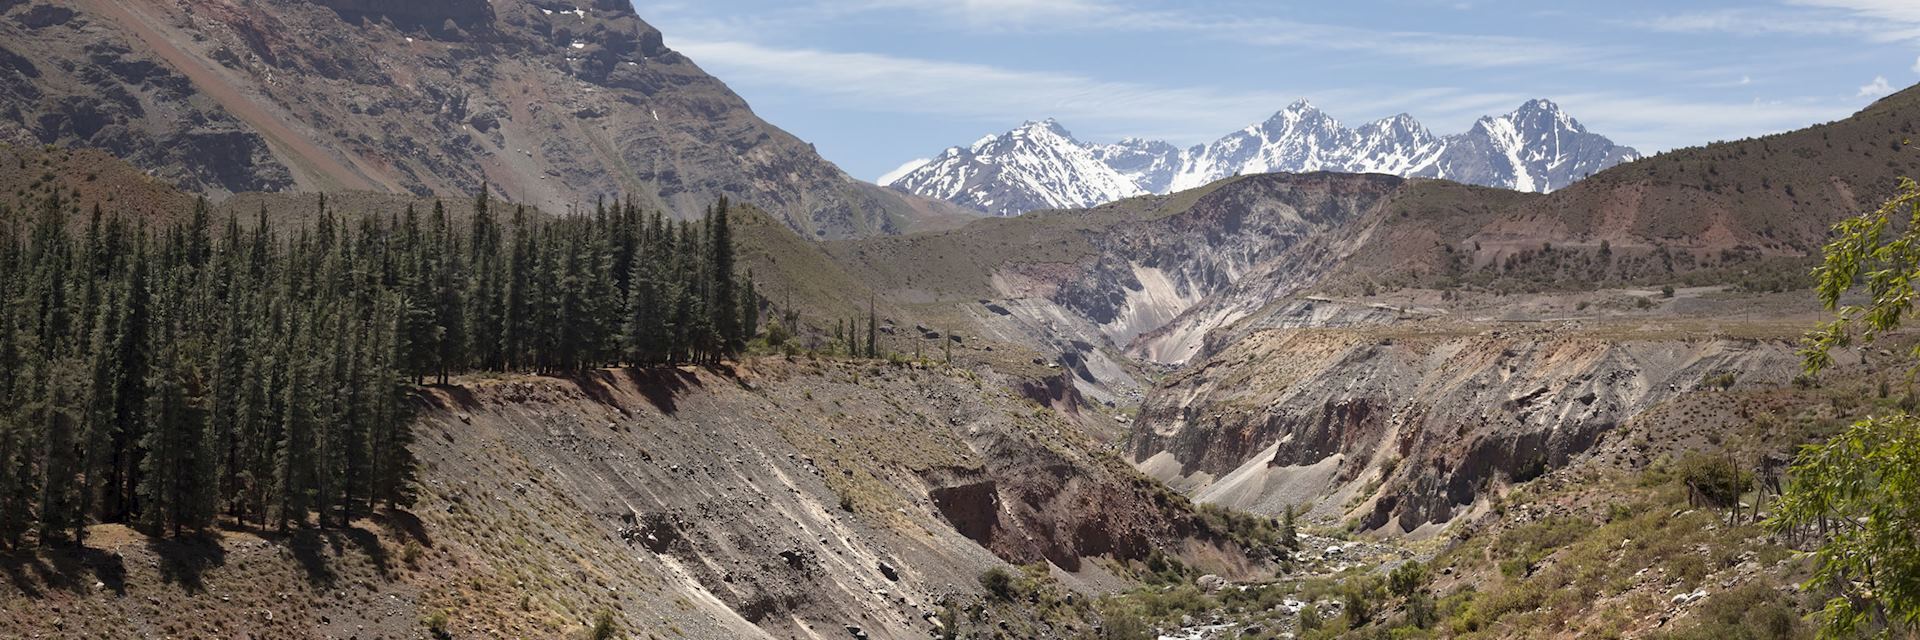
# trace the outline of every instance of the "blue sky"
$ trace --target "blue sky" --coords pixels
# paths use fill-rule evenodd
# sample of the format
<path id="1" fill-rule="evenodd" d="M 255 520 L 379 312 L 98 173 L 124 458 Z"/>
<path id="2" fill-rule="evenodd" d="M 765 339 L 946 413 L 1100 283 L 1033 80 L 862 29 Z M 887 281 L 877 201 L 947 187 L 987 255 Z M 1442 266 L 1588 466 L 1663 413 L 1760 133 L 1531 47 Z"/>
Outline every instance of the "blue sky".
<path id="1" fill-rule="evenodd" d="M 664 31 L 668 43 L 742 94 L 762 117 L 806 140 L 857 178 L 872 180 L 912 159 L 1032 120 L 1056 117 L 1082 140 L 1104 142 L 1134 135 L 1195 145 L 1264 119 L 1293 100 L 1304 97 L 1349 126 L 1405 111 L 1441 135 L 1465 130 L 1480 115 L 1508 112 L 1534 96 L 1553 99 L 1591 130 L 1649 152 L 1793 129 L 1846 116 L 1881 95 L 1920 82 L 1920 0 L 1823 0 L 1671 1 L 1345 0 L 1334 2 L 1207 0 L 635 0 L 642 17 Z"/>

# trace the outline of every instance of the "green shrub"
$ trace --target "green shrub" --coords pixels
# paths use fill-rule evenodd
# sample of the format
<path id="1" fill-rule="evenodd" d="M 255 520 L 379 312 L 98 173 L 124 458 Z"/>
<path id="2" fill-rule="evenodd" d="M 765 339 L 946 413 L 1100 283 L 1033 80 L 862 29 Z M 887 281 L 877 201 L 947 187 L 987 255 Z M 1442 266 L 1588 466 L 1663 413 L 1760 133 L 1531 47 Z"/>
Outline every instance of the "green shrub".
<path id="1" fill-rule="evenodd" d="M 1299 613 L 1298 627 L 1304 632 L 1309 632 L 1317 630 L 1321 628 L 1323 620 L 1317 606 L 1310 602 L 1302 607 Z"/>
<path id="2" fill-rule="evenodd" d="M 435 611 L 424 618 L 423 623 L 434 637 L 444 640 L 452 637 L 450 629 L 451 622 L 449 613 L 445 611 Z"/>
<path id="3" fill-rule="evenodd" d="M 613 613 L 608 610 L 602 610 L 596 617 L 590 632 L 590 639 L 595 640 L 611 640 L 617 632 L 617 628 Z"/>
<path id="4" fill-rule="evenodd" d="M 1365 579 L 1351 579 L 1343 583 L 1342 594 L 1343 612 L 1347 619 L 1349 628 L 1358 628 L 1371 622 L 1379 603 L 1377 583 L 1373 580 Z"/>
<path id="5" fill-rule="evenodd" d="M 1705 455 L 1697 453 L 1689 453 L 1677 464 L 1676 475 L 1684 487 L 1688 488 L 1692 495 L 1704 500 L 1707 506 L 1725 508 L 1736 506 L 1741 496 L 1751 484 L 1752 476 L 1738 468 L 1730 457 Z"/>
<path id="6" fill-rule="evenodd" d="M 1389 586 L 1392 593 L 1402 598 L 1411 598 L 1427 585 L 1429 573 L 1425 565 L 1416 560 L 1406 562 L 1392 571 L 1389 576 Z"/>
<path id="7" fill-rule="evenodd" d="M 1003 601 L 1012 601 L 1017 594 L 1014 585 L 1013 577 L 1002 567 L 994 567 L 985 571 L 979 576 L 978 581 L 991 597 Z"/>
<path id="8" fill-rule="evenodd" d="M 1116 609 L 1103 615 L 1100 637 L 1103 640 L 1153 640 L 1157 636 L 1140 617 L 1130 612 Z"/>
<path id="9" fill-rule="evenodd" d="M 1785 595 L 1760 583 L 1749 583 L 1706 599 L 1694 617 L 1699 621 L 1692 626 L 1667 634 L 1667 640 L 1787 640 L 1807 637 L 1809 633 L 1794 603 Z"/>

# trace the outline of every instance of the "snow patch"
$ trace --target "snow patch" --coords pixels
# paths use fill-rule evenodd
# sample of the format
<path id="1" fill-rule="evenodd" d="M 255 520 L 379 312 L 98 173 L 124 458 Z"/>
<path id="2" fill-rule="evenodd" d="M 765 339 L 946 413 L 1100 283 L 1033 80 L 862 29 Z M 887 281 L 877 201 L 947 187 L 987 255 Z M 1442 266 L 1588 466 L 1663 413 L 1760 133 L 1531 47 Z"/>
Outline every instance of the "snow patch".
<path id="1" fill-rule="evenodd" d="M 904 163 L 898 167 L 878 177 L 875 181 L 879 186 L 889 186 L 908 174 L 934 161 L 930 158 L 919 158 Z"/>

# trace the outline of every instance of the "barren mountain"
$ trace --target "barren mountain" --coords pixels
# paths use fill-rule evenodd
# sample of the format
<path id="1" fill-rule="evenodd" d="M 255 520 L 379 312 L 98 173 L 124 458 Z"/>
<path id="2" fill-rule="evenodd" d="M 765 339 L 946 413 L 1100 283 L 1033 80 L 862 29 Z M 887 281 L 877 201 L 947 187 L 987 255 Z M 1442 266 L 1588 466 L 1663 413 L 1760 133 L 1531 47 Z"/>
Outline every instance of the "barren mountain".
<path id="1" fill-rule="evenodd" d="M 959 210 L 855 181 L 816 154 L 810 146 L 758 118 L 736 94 L 666 45 L 663 36 L 618 0 L 443 0 L 415 3 L 309 0 L 138 2 L 126 0 L 85 0 L 78 2 L 10 2 L 0 12 L 0 114 L 0 140 L 22 145 L 53 144 L 101 148 L 188 189 L 218 195 L 247 191 L 359 189 L 420 194 L 472 193 L 487 183 L 506 197 L 557 212 L 592 203 L 593 194 L 632 194 L 687 215 L 723 193 L 768 209 L 810 238 L 903 232 L 926 220 L 952 221 Z"/>

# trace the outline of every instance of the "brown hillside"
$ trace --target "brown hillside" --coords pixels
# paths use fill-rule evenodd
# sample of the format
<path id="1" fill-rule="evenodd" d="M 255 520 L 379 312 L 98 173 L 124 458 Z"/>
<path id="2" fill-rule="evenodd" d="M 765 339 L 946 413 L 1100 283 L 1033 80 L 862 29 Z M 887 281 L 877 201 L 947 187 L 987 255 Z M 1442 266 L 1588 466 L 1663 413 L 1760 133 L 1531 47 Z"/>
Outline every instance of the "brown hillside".
<path id="1" fill-rule="evenodd" d="M 1122 585 L 1113 568 L 1161 549 L 1227 575 L 1254 575 L 1220 531 L 1190 513 L 1189 506 L 1109 456 L 1090 456 L 1078 427 L 973 374 L 861 363 L 775 359 L 748 361 L 735 370 L 604 371 L 569 379 L 536 377 L 478 378 L 422 392 L 418 433 L 421 497 L 416 507 L 344 530 L 225 531 L 183 541 L 152 539 L 117 526 L 96 527 L 85 549 L 0 556 L 0 633 L 29 637 L 128 637 L 427 638 L 436 624 L 453 638 L 579 638 L 600 612 L 612 612 L 623 637 L 704 638 L 846 637 L 852 627 L 873 638 L 926 638 L 940 609 L 980 601 L 978 574 L 1007 562 L 1052 562 L 1064 584 L 1095 591 Z M 1012 618 L 1013 637 L 1071 637 L 1080 619 Z"/>
<path id="2" fill-rule="evenodd" d="M 177 190 L 170 185 L 100 151 L 18 147 L 0 145 L 0 210 L 11 210 L 15 216 L 28 218 L 52 196 L 57 195 L 62 203 L 75 212 L 90 212 L 96 205 L 106 212 L 142 221 L 164 221 L 181 219 L 192 210 L 194 198 Z M 77 222 L 84 222 L 85 216 L 73 216 Z M 7 215 L 0 215 L 0 221 L 7 220 Z"/>
<path id="3" fill-rule="evenodd" d="M 689 216 L 722 194 L 761 206 L 811 237 L 841 237 L 921 229 L 921 219 L 949 225 L 959 210 L 853 180 L 803 142 L 759 119 L 737 95 L 675 51 L 625 3 L 590 0 L 402 3 L 200 0 L 172 3 L 86 0 L 79 2 L 12 2 L 0 9 L 0 117 L 0 139 L 19 145 L 56 144 L 104 149 L 193 192 L 364 190 L 419 194 L 471 193 L 487 182 L 507 198 L 561 213 L 603 194 L 644 194 L 649 204 Z"/>

